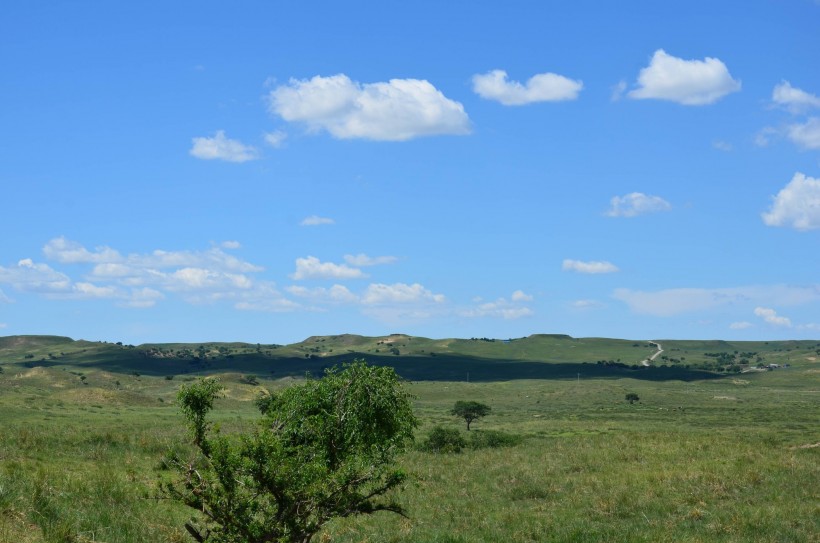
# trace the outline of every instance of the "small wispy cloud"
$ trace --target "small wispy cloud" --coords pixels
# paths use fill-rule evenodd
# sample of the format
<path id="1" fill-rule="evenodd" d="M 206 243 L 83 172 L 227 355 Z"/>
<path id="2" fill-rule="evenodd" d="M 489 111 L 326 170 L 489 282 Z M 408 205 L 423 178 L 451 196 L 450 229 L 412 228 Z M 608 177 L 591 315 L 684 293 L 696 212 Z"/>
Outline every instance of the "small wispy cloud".
<path id="1" fill-rule="evenodd" d="M 193 145 L 189 152 L 190 155 L 196 158 L 204 160 L 220 160 L 238 163 L 259 159 L 258 151 L 254 147 L 246 145 L 237 140 L 233 140 L 226 137 L 224 130 L 220 130 L 212 137 L 198 137 L 192 138 Z"/>
<path id="2" fill-rule="evenodd" d="M 570 306 L 576 309 L 582 309 L 582 310 L 598 308 L 603 306 L 604 304 L 599 301 L 590 299 L 579 299 L 581 300 L 576 300 L 570 303 Z"/>
<path id="3" fill-rule="evenodd" d="M 779 316 L 774 309 L 761 307 L 756 307 L 754 310 L 754 314 L 762 319 L 767 323 L 775 326 L 784 327 L 791 327 L 792 325 L 791 321 L 788 317 Z"/>
<path id="4" fill-rule="evenodd" d="M 274 148 L 280 148 L 284 143 L 287 137 L 287 133 L 280 130 L 268 133 L 265 133 L 264 138 L 265 143 L 270 146 Z"/>
<path id="5" fill-rule="evenodd" d="M 791 124 L 786 129 L 786 136 L 794 143 L 801 148 L 811 150 L 820 149 L 820 117 L 811 117 L 806 122 Z"/>
<path id="6" fill-rule="evenodd" d="M 634 192 L 623 196 L 615 196 L 610 199 L 610 207 L 605 216 L 614 217 L 624 217 L 629 218 L 647 214 L 668 211 L 672 208 L 671 204 L 663 198 L 638 192 Z"/>
<path id="7" fill-rule="evenodd" d="M 741 321 L 737 322 L 734 322 L 729 325 L 729 328 L 733 330 L 741 330 L 750 328 L 754 326 L 752 323 L 745 321 Z"/>
<path id="8" fill-rule="evenodd" d="M 425 302 L 430 303 L 441 303 L 445 301 L 444 295 L 440 294 L 436 294 L 418 283 L 411 284 L 401 283 L 387 284 L 375 283 L 368 286 L 361 298 L 361 302 L 366 305 L 397 304 L 405 304 Z"/>
<path id="9" fill-rule="evenodd" d="M 317 258 L 309 255 L 307 258 L 296 258 L 296 270 L 290 277 L 295 280 L 316 279 L 356 279 L 366 277 L 360 269 L 351 267 L 344 264 L 337 264 L 330 262 L 322 262 Z"/>
<path id="10" fill-rule="evenodd" d="M 480 298 L 475 299 L 476 305 L 456 312 L 461 316 L 471 318 L 490 317 L 501 318 L 505 320 L 514 320 L 534 315 L 534 311 L 529 307 L 524 304 L 533 300 L 533 296 L 527 294 L 520 290 L 516 290 L 512 294 L 509 300 L 503 297 L 491 302 L 482 302 Z"/>
<path id="11" fill-rule="evenodd" d="M 712 147 L 717 150 L 725 152 L 731 152 L 734 148 L 732 144 L 728 142 L 721 140 L 716 140 L 712 142 Z"/>
<path id="12" fill-rule="evenodd" d="M 344 259 L 347 264 L 357 267 L 364 267 L 389 264 L 395 263 L 398 259 L 394 256 L 384 256 L 372 257 L 362 253 L 355 255 L 344 255 Z"/>
<path id="13" fill-rule="evenodd" d="M 806 110 L 814 108 L 820 108 L 820 97 L 793 86 L 787 81 L 784 81 L 774 87 L 772 94 L 772 100 L 775 105 L 782 107 L 794 113 L 799 113 Z"/>
<path id="14" fill-rule="evenodd" d="M 610 262 L 606 261 L 582 261 L 569 259 L 565 259 L 562 264 L 562 268 L 564 271 L 568 271 L 586 274 L 602 274 L 613 273 L 619 271 L 619 268 Z"/>
<path id="15" fill-rule="evenodd" d="M 335 224 L 335 220 L 331 218 L 318 216 L 316 215 L 312 215 L 303 219 L 300 223 L 301 226 L 313 226 L 330 225 Z"/>
<path id="16" fill-rule="evenodd" d="M 521 290 L 515 290 L 511 296 L 511 300 L 515 302 L 528 302 L 534 299 L 532 295 L 527 294 Z"/>

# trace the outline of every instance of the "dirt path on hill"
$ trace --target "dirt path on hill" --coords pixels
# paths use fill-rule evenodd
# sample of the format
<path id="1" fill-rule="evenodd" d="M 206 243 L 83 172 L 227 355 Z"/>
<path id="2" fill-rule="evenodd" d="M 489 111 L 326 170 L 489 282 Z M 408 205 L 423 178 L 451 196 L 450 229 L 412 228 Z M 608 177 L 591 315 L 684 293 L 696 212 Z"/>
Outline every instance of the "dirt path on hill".
<path id="1" fill-rule="evenodd" d="M 657 347 L 658 351 L 649 357 L 649 358 L 642 361 L 642 366 L 650 366 L 653 361 L 662 353 L 664 352 L 660 343 L 656 342 L 650 341 L 648 343 Z"/>

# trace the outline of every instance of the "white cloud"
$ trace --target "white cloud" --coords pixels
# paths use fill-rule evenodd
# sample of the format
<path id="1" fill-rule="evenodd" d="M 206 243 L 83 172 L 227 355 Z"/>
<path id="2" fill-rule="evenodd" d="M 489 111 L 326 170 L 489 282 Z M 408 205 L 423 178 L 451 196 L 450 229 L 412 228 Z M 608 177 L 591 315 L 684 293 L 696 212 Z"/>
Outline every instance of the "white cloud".
<path id="1" fill-rule="evenodd" d="M 78 282 L 71 287 L 76 297 L 84 299 L 99 298 L 114 298 L 121 295 L 120 290 L 113 286 L 98 286 L 88 282 Z"/>
<path id="2" fill-rule="evenodd" d="M 656 99 L 672 101 L 685 105 L 702 105 L 711 104 L 729 94 L 740 90 L 742 83 L 732 78 L 725 64 L 717 58 L 708 57 L 703 60 L 686 60 L 669 55 L 664 50 L 660 49 L 654 53 L 649 65 L 640 71 L 637 83 L 639 87 L 627 93 L 629 97 L 635 99 Z"/>
<path id="3" fill-rule="evenodd" d="M 315 215 L 311 215 L 302 220 L 300 224 L 302 226 L 311 226 L 330 225 L 335 224 L 334 219 L 330 218 L 322 217 Z"/>
<path id="4" fill-rule="evenodd" d="M 523 105 L 538 102 L 545 102 L 575 100 L 583 87 L 583 83 L 579 80 L 573 80 L 554 73 L 543 73 L 534 75 L 523 85 L 517 81 L 508 81 L 506 72 L 502 70 L 494 70 L 484 74 L 475 74 L 472 79 L 474 92 L 483 98 L 497 101 L 508 106 Z"/>
<path id="5" fill-rule="evenodd" d="M 533 300 L 533 296 L 529 295 L 525 293 L 521 290 L 515 290 L 511 296 L 511 300 L 515 302 L 528 302 Z"/>
<path id="6" fill-rule="evenodd" d="M 721 140 L 716 140 L 712 142 L 712 147 L 717 150 L 725 152 L 730 152 L 733 150 L 733 146 L 731 143 Z"/>
<path id="7" fill-rule="evenodd" d="M 157 301 L 164 299 L 166 297 L 160 291 L 150 288 L 145 287 L 140 289 L 134 289 L 128 294 L 120 305 L 125 307 L 140 308 L 144 308 L 153 307 Z"/>
<path id="8" fill-rule="evenodd" d="M 729 325 L 729 328 L 733 330 L 739 330 L 746 329 L 750 328 L 754 326 L 752 323 L 745 321 L 740 321 L 738 322 L 734 322 Z"/>
<path id="9" fill-rule="evenodd" d="M 286 290 L 294 296 L 309 299 L 312 301 L 322 303 L 354 303 L 358 301 L 358 297 L 354 294 L 345 286 L 336 284 L 329 288 L 320 287 L 310 288 L 296 285 L 287 287 Z"/>
<path id="10" fill-rule="evenodd" d="M 783 305 L 795 305 L 820 301 L 820 285 L 801 287 L 782 285 L 772 285 L 768 286 L 753 286 L 722 288 L 679 288 L 654 291 L 641 291 L 623 288 L 614 290 L 612 297 L 628 305 L 633 312 L 666 317 L 684 313 L 710 310 L 723 306 L 739 306 L 752 304 Z"/>
<path id="11" fill-rule="evenodd" d="M 798 230 L 808 230 L 820 228 L 820 179 L 808 177 L 798 171 L 786 186 L 774 197 L 769 211 L 762 214 L 763 222 L 769 226 L 790 226 Z"/>
<path id="12" fill-rule="evenodd" d="M 218 130 L 214 137 L 198 137 L 192 138 L 193 145 L 189 152 L 191 156 L 205 160 L 221 160 L 240 163 L 252 160 L 259 158 L 258 152 L 254 147 L 246 145 L 237 140 L 233 140 L 226 137 L 224 131 Z"/>
<path id="13" fill-rule="evenodd" d="M 596 274 L 613 273 L 619 271 L 619 268 L 613 264 L 607 261 L 587 261 L 587 262 L 569 259 L 565 259 L 562 264 L 562 269 L 565 271 L 570 271 L 587 274 Z"/>
<path id="14" fill-rule="evenodd" d="M 121 307 L 143 308 L 153 306 L 172 292 L 188 303 L 212 303 L 231 300 L 237 308 L 276 311 L 292 310 L 299 308 L 298 304 L 284 298 L 270 281 L 257 280 L 251 275 L 264 269 L 227 253 L 223 249 L 238 249 L 240 242 L 228 241 L 204 251 L 172 251 L 156 250 L 148 253 L 123 255 L 107 246 L 90 252 L 79 243 L 56 237 L 45 245 L 44 253 L 51 258 L 65 264 L 87 264 L 90 268 L 83 281 L 74 281 L 69 276 L 46 265 L 23 259 L 14 267 L 0 267 L 0 285 L 7 284 L 19 291 L 37 293 L 52 299 L 76 300 L 87 299 L 112 299 Z"/>
<path id="15" fill-rule="evenodd" d="M 616 102 L 621 100 L 626 91 L 628 86 L 626 81 L 621 80 L 615 85 L 611 88 L 612 92 L 610 98 L 612 102 Z"/>
<path id="16" fill-rule="evenodd" d="M 360 138 L 387 141 L 402 141 L 424 136 L 448 134 L 460 135 L 470 133 L 470 123 L 462 104 L 447 98 L 426 80 L 406 79 L 393 79 L 388 82 L 362 84 L 351 80 L 344 73 L 328 77 L 316 76 L 309 80 L 291 79 L 289 83 L 275 88 L 270 94 L 270 110 L 287 121 L 305 123 L 309 130 L 316 132 L 323 130 L 340 139 Z"/>
<path id="17" fill-rule="evenodd" d="M 70 291 L 72 283 L 70 278 L 66 275 L 53 269 L 47 265 L 35 263 L 30 259 L 22 259 L 13 267 L 6 267 L 0 266 L 0 284 L 9 284 L 17 290 L 24 292 L 29 292 L 46 294 L 53 293 L 65 293 Z"/>
<path id="18" fill-rule="evenodd" d="M 0 329 L 4 329 L 8 327 L 8 324 L 6 323 L 0 323 Z"/>
<path id="19" fill-rule="evenodd" d="M 771 137 L 780 135 L 777 129 L 770 127 L 764 127 L 755 135 L 754 140 L 754 144 L 759 147 L 767 147 L 770 143 Z"/>
<path id="20" fill-rule="evenodd" d="M 63 263 L 89 263 L 112 262 L 118 262 L 122 260 L 121 255 L 116 251 L 107 247 L 99 247 L 93 252 L 88 250 L 80 244 L 76 242 L 68 240 L 64 237 L 51 239 L 43 248 L 43 253 L 48 258 Z"/>
<path id="21" fill-rule="evenodd" d="M 389 264 L 395 263 L 398 259 L 394 256 L 387 256 L 371 257 L 365 254 L 361 253 L 357 255 L 345 255 L 344 258 L 346 262 L 352 266 L 361 267 Z"/>
<path id="22" fill-rule="evenodd" d="M 582 299 L 571 302 L 571 306 L 576 309 L 591 309 L 596 308 L 604 306 L 600 301 L 588 299 Z"/>
<path id="23" fill-rule="evenodd" d="M 786 317 L 778 316 L 776 311 L 774 309 L 761 307 L 757 307 L 753 310 L 755 315 L 763 319 L 766 323 L 774 325 L 774 326 L 791 327 L 791 323 L 790 319 Z"/>
<path id="24" fill-rule="evenodd" d="M 787 81 L 784 81 L 774 87 L 772 95 L 772 101 L 777 105 L 785 108 L 794 113 L 798 113 L 813 108 L 820 108 L 820 97 L 794 87 Z"/>
<path id="25" fill-rule="evenodd" d="M 502 298 L 492 302 L 481 303 L 474 307 L 459 312 L 458 314 L 464 317 L 476 318 L 479 317 L 492 317 L 501 318 L 507 320 L 514 320 L 525 317 L 532 316 L 535 312 L 530 308 L 519 304 L 525 301 L 531 301 L 533 297 L 523 294 L 524 298 L 519 297 L 516 299 L 515 293 L 524 293 L 520 290 L 513 294 L 512 302 Z"/>
<path id="26" fill-rule="evenodd" d="M 322 262 L 317 258 L 309 255 L 307 258 L 296 258 L 296 270 L 290 277 L 295 280 L 314 279 L 353 279 L 366 277 L 360 269 L 350 267 L 344 264 L 337 264 L 329 262 Z"/>
<path id="27" fill-rule="evenodd" d="M 610 217 L 633 217 L 646 214 L 658 212 L 667 211 L 671 209 L 671 204 L 662 198 L 657 196 L 648 195 L 638 192 L 634 192 L 623 196 L 616 196 L 611 198 L 610 203 L 610 208 L 605 214 Z"/>
<path id="28" fill-rule="evenodd" d="M 267 133 L 264 135 L 264 139 L 265 143 L 274 148 L 280 148 L 283 144 L 288 135 L 283 131 L 278 130 L 273 132 Z"/>
<path id="29" fill-rule="evenodd" d="M 788 126 L 785 133 L 792 142 L 805 149 L 820 149 L 820 117 L 811 117 L 804 123 L 793 124 Z"/>
<path id="30" fill-rule="evenodd" d="M 366 305 L 371 305 L 392 304 L 397 303 L 401 304 L 427 302 L 428 303 L 442 303 L 445 299 L 443 295 L 434 293 L 417 283 L 410 285 L 403 283 L 396 283 L 391 285 L 385 284 L 375 283 L 369 285 L 361 298 L 361 302 Z"/>

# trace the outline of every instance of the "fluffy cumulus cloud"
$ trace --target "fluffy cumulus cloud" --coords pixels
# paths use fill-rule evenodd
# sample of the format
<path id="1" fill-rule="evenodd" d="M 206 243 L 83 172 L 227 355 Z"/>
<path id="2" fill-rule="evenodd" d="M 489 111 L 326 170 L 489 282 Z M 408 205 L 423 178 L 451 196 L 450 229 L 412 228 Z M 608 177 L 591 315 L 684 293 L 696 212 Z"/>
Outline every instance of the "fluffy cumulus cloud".
<path id="1" fill-rule="evenodd" d="M 345 255 L 344 258 L 347 263 L 352 266 L 361 267 L 380 265 L 391 264 L 395 263 L 398 259 L 394 256 L 384 256 L 372 257 L 362 253 L 355 255 Z"/>
<path id="2" fill-rule="evenodd" d="M 790 140 L 801 148 L 815 150 L 820 148 L 820 117 L 811 117 L 806 122 L 793 124 L 789 125 L 786 129 L 786 135 Z"/>
<path id="3" fill-rule="evenodd" d="M 820 179 L 812 178 L 798 172 L 794 176 L 790 182 L 774 196 L 770 209 L 762 214 L 762 219 L 767 226 L 786 226 L 805 231 L 820 228 Z"/>
<path id="4" fill-rule="evenodd" d="M 191 156 L 199 159 L 208 160 L 221 160 L 231 162 L 241 163 L 259 158 L 258 152 L 254 147 L 246 145 L 237 140 L 227 138 L 224 131 L 220 130 L 212 137 L 198 137 L 192 138 L 192 147 L 189 152 Z"/>
<path id="5" fill-rule="evenodd" d="M 774 87 L 772 95 L 772 99 L 773 103 L 795 113 L 814 108 L 820 108 L 820 97 L 798 88 L 793 87 L 788 81 L 784 81 Z"/>
<path id="6" fill-rule="evenodd" d="M 16 266 L 6 267 L 0 266 L 0 284 L 7 284 L 19 291 L 45 294 L 56 293 L 67 293 L 71 291 L 72 281 L 67 275 L 54 269 L 43 263 L 36 263 L 30 258 L 19 260 Z"/>
<path id="7" fill-rule="evenodd" d="M 629 91 L 628 96 L 634 99 L 655 99 L 672 101 L 685 105 L 701 105 L 712 104 L 728 94 L 741 90 L 741 82 L 733 79 L 724 63 L 716 58 L 707 57 L 703 60 L 687 60 L 670 55 L 660 48 L 654 54 L 649 65 L 640 71 L 637 81 L 637 88 Z"/>
<path id="8" fill-rule="evenodd" d="M 564 271 L 568 271 L 586 274 L 600 274 L 613 273 L 619 271 L 619 268 L 613 264 L 607 261 L 582 261 L 569 259 L 565 259 L 562 264 L 562 268 Z"/>
<path id="9" fill-rule="evenodd" d="M 315 226 L 330 225 L 335 224 L 334 219 L 315 215 L 311 215 L 303 219 L 300 223 L 301 226 Z"/>
<path id="10" fill-rule="evenodd" d="M 290 277 L 295 280 L 314 279 L 356 279 L 366 277 L 364 273 L 358 268 L 354 268 L 344 264 L 337 264 L 329 262 L 322 262 L 317 258 L 309 255 L 307 258 L 296 258 L 296 270 Z"/>
<path id="11" fill-rule="evenodd" d="M 761 307 L 756 307 L 754 310 L 754 314 L 764 320 L 765 322 L 774 326 L 785 327 L 791 327 L 792 325 L 791 321 L 788 317 L 779 316 L 774 309 Z"/>
<path id="12" fill-rule="evenodd" d="M 472 79 L 474 92 L 483 98 L 496 101 L 509 106 L 525 105 L 530 103 L 575 100 L 583 87 L 583 83 L 579 80 L 575 80 L 553 73 L 543 73 L 534 75 L 524 84 L 517 81 L 508 80 L 506 71 L 501 70 L 494 70 L 484 74 L 475 74 Z"/>
<path id="13" fill-rule="evenodd" d="M 76 242 L 68 240 L 64 237 L 51 239 L 43 248 L 43 253 L 48 259 L 63 263 L 88 263 L 111 262 L 118 262 L 123 259 L 118 252 L 108 247 L 100 247 L 91 252 L 80 244 Z"/>
<path id="14" fill-rule="evenodd" d="M 820 301 L 820 285 L 802 287 L 783 285 L 771 285 L 769 286 L 753 286 L 722 288 L 685 288 L 665 289 L 654 291 L 642 291 L 623 288 L 614 290 L 612 297 L 618 300 L 624 302 L 636 313 L 665 317 L 688 313 L 711 310 L 724 306 L 773 305 L 796 305 Z"/>
<path id="15" fill-rule="evenodd" d="M 605 214 L 610 217 L 634 217 L 646 214 L 671 210 L 671 203 L 658 196 L 648 195 L 638 192 L 634 192 L 623 196 L 616 196 L 611 198 L 610 203 L 610 208 Z"/>
<path id="16" fill-rule="evenodd" d="M 108 246 L 90 250 L 79 243 L 61 237 L 50 240 L 43 248 L 44 256 L 59 264 L 84 265 L 88 267 L 82 280 L 76 280 L 44 263 L 37 263 L 30 259 L 22 259 L 13 267 L 0 267 L 0 285 L 10 285 L 18 291 L 36 293 L 52 299 L 77 300 L 95 300 L 108 299 L 123 307 L 143 308 L 152 306 L 169 295 L 175 295 L 190 303 L 206 303 L 228 300 L 253 306 L 266 305 L 289 306 L 270 281 L 258 281 L 251 275 L 264 269 L 228 253 L 223 249 L 236 249 L 240 247 L 239 241 L 228 241 L 204 251 L 173 251 L 157 250 L 147 253 L 122 254 Z"/>
<path id="17" fill-rule="evenodd" d="M 387 82 L 367 83 L 363 84 L 353 81 L 343 73 L 328 77 L 316 76 L 308 80 L 291 79 L 288 84 L 277 87 L 269 95 L 271 112 L 290 122 L 304 123 L 311 131 L 318 132 L 323 130 L 340 139 L 351 139 L 358 138 L 387 141 L 403 141 L 419 137 L 448 134 L 458 135 L 470 133 L 470 121 L 461 103 L 449 99 L 426 80 L 408 79 L 393 79 Z"/>

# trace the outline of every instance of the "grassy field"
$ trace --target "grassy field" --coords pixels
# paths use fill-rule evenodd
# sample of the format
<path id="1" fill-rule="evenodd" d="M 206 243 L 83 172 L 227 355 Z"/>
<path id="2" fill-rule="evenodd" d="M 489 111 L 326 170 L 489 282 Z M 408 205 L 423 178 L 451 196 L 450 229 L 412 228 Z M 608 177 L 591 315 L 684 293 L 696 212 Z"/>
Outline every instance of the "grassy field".
<path id="1" fill-rule="evenodd" d="M 490 404 L 493 413 L 473 424 L 473 431 L 500 430 L 523 437 L 517 446 L 438 454 L 412 450 L 400 459 L 413 478 L 399 496 L 410 518 L 387 514 L 332 522 L 316 539 L 320 541 L 366 542 L 583 541 L 820 542 L 820 358 L 818 342 L 691 342 L 657 339 L 670 359 L 645 370 L 637 365 L 657 348 L 644 341 L 584 339 L 542 335 L 510 341 L 440 340 L 394 336 L 380 338 L 341 336 L 316 337 L 292 346 L 228 344 L 130 346 L 46 337 L 0 337 L 0 542 L 103 542 L 190 541 L 182 526 L 190 512 L 156 496 L 157 481 L 167 475 L 160 460 L 168 451 L 184 448 L 186 430 L 173 400 L 180 383 L 207 374 L 219 374 L 228 390 L 215 413 L 226 432 L 250 426 L 258 413 L 250 401 L 263 386 L 274 390 L 342 359 L 363 356 L 374 362 L 390 363 L 410 379 L 420 420 L 419 442 L 435 424 L 464 430 L 464 423 L 447 414 L 456 400 L 474 400 Z M 693 367 L 714 362 L 716 352 L 739 363 L 744 354 L 756 353 L 736 371 L 714 373 Z M 781 366 L 773 371 L 748 371 L 762 363 Z M 623 398 L 631 391 L 641 398 L 633 406 Z"/>

